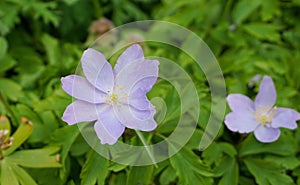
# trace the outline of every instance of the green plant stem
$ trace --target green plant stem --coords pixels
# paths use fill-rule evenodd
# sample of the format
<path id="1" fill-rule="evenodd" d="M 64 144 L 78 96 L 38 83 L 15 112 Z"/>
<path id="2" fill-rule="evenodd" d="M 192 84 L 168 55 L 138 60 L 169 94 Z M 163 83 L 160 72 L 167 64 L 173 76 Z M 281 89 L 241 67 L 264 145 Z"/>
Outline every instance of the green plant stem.
<path id="1" fill-rule="evenodd" d="M 102 13 L 101 7 L 99 1 L 95 0 L 92 1 L 92 2 L 94 6 L 95 13 L 97 17 L 97 18 L 101 18 L 103 15 L 103 11 Z"/>
<path id="2" fill-rule="evenodd" d="M 156 168 L 158 167 L 156 163 L 157 163 L 155 160 L 155 159 L 151 151 L 150 150 L 150 149 L 143 136 L 141 132 L 137 130 L 135 130 L 138 136 L 142 142 L 146 150 L 146 151 L 148 154 L 151 160 Z"/>
<path id="3" fill-rule="evenodd" d="M 155 135 L 160 137 L 161 138 L 167 140 L 167 139 L 168 138 L 163 135 L 157 132 L 155 132 Z"/>
<path id="4" fill-rule="evenodd" d="M 3 104 L 4 105 L 6 110 L 7 110 L 11 117 L 13 121 L 17 126 L 18 124 L 18 120 L 17 118 L 10 107 L 10 106 L 0 91 L 0 100 Z"/>

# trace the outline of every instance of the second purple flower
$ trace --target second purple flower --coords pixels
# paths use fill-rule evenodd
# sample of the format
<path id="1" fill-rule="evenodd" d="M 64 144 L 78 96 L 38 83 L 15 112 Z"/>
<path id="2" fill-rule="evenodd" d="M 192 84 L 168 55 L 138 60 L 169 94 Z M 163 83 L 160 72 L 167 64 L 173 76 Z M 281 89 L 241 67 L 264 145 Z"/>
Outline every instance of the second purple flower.
<path id="1" fill-rule="evenodd" d="M 260 85 L 260 89 L 258 94 L 256 97 L 254 102 L 249 98 L 241 94 L 230 94 L 227 98 L 228 103 L 230 108 L 233 111 L 227 115 L 225 119 L 225 123 L 228 129 L 232 131 L 236 131 L 242 133 L 249 133 L 253 131 L 255 136 L 259 141 L 267 143 L 275 141 L 279 138 L 280 134 L 280 127 L 291 129 L 297 128 L 297 124 L 296 121 L 300 119 L 300 114 L 296 111 L 292 109 L 286 108 L 278 108 L 275 106 L 276 96 L 276 92 L 274 84 L 272 79 L 268 76 L 264 76 L 264 77 Z"/>

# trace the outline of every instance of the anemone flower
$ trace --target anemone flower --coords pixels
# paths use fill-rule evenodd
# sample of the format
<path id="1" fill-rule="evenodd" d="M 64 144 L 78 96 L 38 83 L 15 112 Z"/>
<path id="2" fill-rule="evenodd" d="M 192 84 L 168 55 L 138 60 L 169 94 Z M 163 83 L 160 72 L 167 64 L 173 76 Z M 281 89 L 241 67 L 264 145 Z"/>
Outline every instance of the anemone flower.
<path id="1" fill-rule="evenodd" d="M 158 68 L 159 62 L 156 60 L 149 60 L 145 59 L 142 49 L 138 44 L 134 44 L 123 52 L 118 59 L 114 69 L 101 53 L 91 48 L 87 49 L 83 54 L 81 60 L 84 77 L 76 75 L 70 75 L 62 78 L 62 88 L 70 95 L 77 99 L 67 107 L 63 115 L 62 120 L 66 122 L 70 125 L 82 122 L 91 122 L 95 121 L 94 128 L 96 133 L 102 144 L 106 143 L 111 145 L 115 143 L 124 131 L 126 127 L 133 129 L 144 131 L 151 131 L 155 129 L 157 124 L 153 117 L 155 113 L 155 108 L 146 97 L 146 93 L 151 90 L 157 79 L 158 75 Z"/>
<path id="2" fill-rule="evenodd" d="M 255 137 L 260 141 L 265 143 L 274 142 L 279 138 L 280 134 L 280 127 L 291 129 L 297 128 L 297 124 L 296 121 L 300 119 L 300 114 L 296 111 L 292 109 L 286 108 L 278 108 L 274 106 L 276 99 L 276 91 L 272 79 L 268 76 L 264 76 L 262 81 L 260 85 L 260 90 L 256 97 L 254 102 L 246 96 L 239 94 L 230 94 L 227 99 L 229 106 L 232 111 L 227 115 L 225 119 L 225 123 L 228 129 L 235 132 L 243 133 L 247 133 L 254 132 Z"/>

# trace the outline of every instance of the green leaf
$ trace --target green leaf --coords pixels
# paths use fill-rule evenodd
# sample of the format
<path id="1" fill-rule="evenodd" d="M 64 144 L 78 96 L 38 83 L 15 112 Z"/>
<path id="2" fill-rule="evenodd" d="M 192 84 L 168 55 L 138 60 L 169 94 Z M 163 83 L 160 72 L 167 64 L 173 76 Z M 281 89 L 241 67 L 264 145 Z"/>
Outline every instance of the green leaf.
<path id="1" fill-rule="evenodd" d="M 50 138 L 53 133 L 58 127 L 59 122 L 58 121 L 59 118 L 55 117 L 54 113 L 51 111 L 47 111 L 39 113 L 39 117 L 42 119 L 42 124 L 36 125 L 35 124 L 35 132 L 33 132 L 31 137 L 29 139 L 30 142 L 40 142 L 45 141 L 43 142 L 50 140 Z"/>
<path id="2" fill-rule="evenodd" d="M 237 152 L 234 146 L 228 143 L 223 142 L 218 144 L 221 150 L 222 151 L 228 155 L 233 158 L 234 157 L 237 155 Z"/>
<path id="3" fill-rule="evenodd" d="M 160 184 L 163 185 L 168 185 L 172 183 L 170 182 L 175 182 L 176 178 L 176 171 L 170 166 L 168 166 L 162 173 L 160 176 L 159 181 Z"/>
<path id="4" fill-rule="evenodd" d="M 41 120 L 37 113 L 33 111 L 27 106 L 23 104 L 18 104 L 16 105 L 16 109 L 18 113 L 17 117 L 18 116 L 21 117 L 25 117 L 29 120 L 36 125 L 36 124 L 40 124 Z"/>
<path id="5" fill-rule="evenodd" d="M 40 2 L 34 1 L 32 2 L 28 1 L 30 2 L 23 3 L 23 11 L 29 12 L 33 13 L 33 16 L 36 20 L 41 18 L 42 19 L 44 23 L 49 24 L 47 23 L 51 23 L 55 26 L 58 26 L 59 22 L 59 20 L 56 14 L 55 15 L 52 9 L 56 8 L 57 4 L 56 2 Z"/>
<path id="6" fill-rule="evenodd" d="M 259 159 L 254 159 L 248 158 L 244 160 L 244 161 L 246 165 L 249 170 L 253 175 L 258 185 L 292 185 L 294 184 L 292 178 L 285 174 L 283 169 L 279 166 L 274 163 L 267 161 L 266 161 Z"/>
<path id="7" fill-rule="evenodd" d="M 260 1 L 262 2 L 262 8 L 261 13 L 262 19 L 263 21 L 267 21 L 271 20 L 274 16 L 280 14 L 281 12 L 280 13 L 279 3 L 281 2 L 277 1 L 269 0 Z"/>
<path id="8" fill-rule="evenodd" d="M 60 159 L 55 154 L 59 151 L 60 147 L 48 147 L 50 148 L 37 149 L 27 150 L 23 150 L 15 152 L 7 157 L 12 162 L 25 167 L 36 168 L 56 168 L 61 167 L 61 165 L 58 160 Z"/>
<path id="9" fill-rule="evenodd" d="M 27 74 L 34 75 L 39 74 L 41 70 L 41 66 L 43 66 L 43 62 L 42 55 L 38 53 L 35 49 L 31 47 L 27 47 L 23 45 L 18 45 L 12 48 L 11 53 L 12 57 L 18 61 L 17 64 L 16 70 L 17 72 L 22 74 L 23 75 Z"/>
<path id="10" fill-rule="evenodd" d="M 1 37 L 0 38 L 0 60 L 1 64 L 3 61 L 2 60 L 5 55 L 7 51 L 7 49 L 8 45 L 7 47 L 7 42 L 5 38 Z"/>
<path id="11" fill-rule="evenodd" d="M 38 168 L 26 168 L 26 172 L 28 172 L 33 179 L 40 185 L 64 185 L 65 183 L 65 181 L 59 177 L 59 168 L 42 168 L 44 169 Z"/>
<path id="12" fill-rule="evenodd" d="M 241 147 L 239 151 L 239 156 L 241 157 L 249 155 L 265 153 L 269 153 L 284 156 L 293 155 L 296 151 L 296 145 L 295 140 L 293 140 L 292 136 L 282 133 L 279 139 L 276 141 L 272 143 L 262 143 L 256 140 L 253 136 L 253 134 L 249 135 L 247 139 L 246 139 L 242 142 Z"/>
<path id="13" fill-rule="evenodd" d="M 109 168 L 108 168 L 110 171 L 117 172 L 124 170 L 127 166 L 123 164 L 121 164 L 111 161 Z"/>
<path id="14" fill-rule="evenodd" d="M 0 92 L 4 94 L 5 96 L 14 101 L 21 97 L 22 93 L 21 89 L 22 89 L 20 85 L 13 81 L 8 79 L 2 78 L 0 78 Z"/>
<path id="15" fill-rule="evenodd" d="M 11 167 L 13 171 L 18 179 L 20 183 L 20 184 L 25 185 L 37 185 L 37 184 L 34 180 L 25 170 L 14 164 L 11 164 Z"/>
<path id="16" fill-rule="evenodd" d="M 113 185 L 124 185 L 126 181 L 126 177 L 127 178 L 125 173 L 124 172 L 120 172 L 120 173 L 117 174 L 119 175 L 111 175 L 114 177 L 109 181 L 110 183 L 108 184 Z"/>
<path id="17" fill-rule="evenodd" d="M 179 178 L 179 184 L 185 185 L 186 184 L 203 184 L 207 185 L 212 183 L 212 179 L 210 178 L 206 178 L 213 175 L 209 170 L 208 168 L 203 165 L 199 157 L 192 152 L 192 151 L 187 149 L 184 147 L 183 149 L 169 159 L 172 166 L 176 171 L 176 173 Z"/>
<path id="18" fill-rule="evenodd" d="M 239 174 L 239 170 L 237 162 L 232 158 L 228 157 L 227 160 L 230 160 L 231 163 L 228 165 L 226 170 L 224 174 L 218 184 L 219 185 L 238 185 Z M 226 160 L 225 158 L 224 160 Z"/>
<path id="19" fill-rule="evenodd" d="M 285 169 L 294 170 L 296 168 L 300 166 L 300 161 L 297 157 L 293 156 L 282 157 L 280 156 L 269 155 L 265 157 L 266 162 L 267 161 L 270 161 L 275 163 L 279 166 L 281 166 L 285 168 Z"/>
<path id="20" fill-rule="evenodd" d="M 108 169 L 109 161 L 93 150 L 91 150 L 86 161 L 83 166 L 80 174 L 81 182 L 82 185 L 94 185 L 97 181 L 98 183 L 98 185 L 103 185 L 105 184 L 105 180 L 108 174 Z"/>
<path id="21" fill-rule="evenodd" d="M 275 25 L 265 23 L 261 23 L 257 22 L 259 23 L 250 23 L 246 25 L 243 25 L 243 28 L 250 34 L 258 38 L 258 39 L 271 41 L 276 42 L 280 42 L 280 34 L 278 33 L 279 27 Z"/>
<path id="22" fill-rule="evenodd" d="M 0 33 L 4 35 L 6 35 L 10 30 L 16 23 L 20 22 L 20 19 L 18 15 L 20 7 L 19 8 L 19 3 L 9 3 L 9 1 L 0 1 L 1 5 L 1 11 L 3 14 L 2 16 L 1 14 L 0 25 Z"/>
<path id="23" fill-rule="evenodd" d="M 203 151 L 202 156 L 206 164 L 211 165 L 214 163 L 216 163 L 220 162 L 222 155 L 223 155 L 221 150 L 220 149 L 218 144 L 214 142 L 214 143 L 211 144 L 208 148 Z"/>
<path id="24" fill-rule="evenodd" d="M 19 117 L 25 117 L 33 123 L 35 128 L 34 128 L 33 132 L 28 140 L 28 142 L 32 143 L 43 142 L 50 138 L 50 136 L 57 127 L 57 121 L 54 116 L 50 111 L 44 112 L 38 114 L 35 112 L 29 107 L 23 104 L 17 104 L 16 108 Z"/>
<path id="25" fill-rule="evenodd" d="M 67 177 L 65 177 L 67 170 L 67 166 L 68 168 L 67 162 L 68 154 L 72 145 L 80 133 L 77 126 L 75 125 L 72 126 L 67 126 L 57 129 L 52 136 L 51 141 L 51 145 L 58 146 L 62 147 L 60 159 L 61 163 L 63 166 L 62 170 L 61 168 L 60 176 L 62 179 Z"/>
<path id="26" fill-rule="evenodd" d="M 19 126 L 18 128 L 12 136 L 13 140 L 12 145 L 7 149 L 3 151 L 3 154 L 6 156 L 10 155 L 13 152 L 22 144 L 24 143 L 26 139 L 30 136 L 33 130 L 33 125 L 29 122 L 24 123 L 22 122 Z"/>
<path id="27" fill-rule="evenodd" d="M 89 152 L 90 147 L 87 143 L 87 142 L 84 137 L 81 136 L 83 135 L 79 135 L 75 141 L 72 145 L 72 147 L 70 149 L 71 155 L 74 156 L 81 156 Z"/>
<path id="28" fill-rule="evenodd" d="M 10 163 L 5 159 L 4 159 L 0 161 L 1 167 L 1 185 L 19 185 L 17 178 L 14 172 L 13 171 L 13 170 Z"/>
<path id="29" fill-rule="evenodd" d="M 66 184 L 69 185 L 76 185 L 73 180 L 71 180 Z"/>
<path id="30" fill-rule="evenodd" d="M 66 97 L 66 94 L 61 89 L 56 91 L 52 94 L 52 95 L 41 101 L 36 102 L 36 103 L 34 106 L 34 110 L 38 112 L 47 111 L 58 111 L 63 112 L 65 109 L 67 105 L 71 103 L 71 99 L 70 97 Z"/>
<path id="31" fill-rule="evenodd" d="M 51 35 L 44 34 L 41 39 L 46 51 L 47 57 L 48 60 L 50 65 L 53 65 L 58 64 L 62 62 L 59 55 L 60 54 L 59 49 L 59 45 L 58 40 L 57 40 L 50 36 Z"/>
<path id="32" fill-rule="evenodd" d="M 254 181 L 254 179 L 252 178 L 247 178 L 243 176 L 240 176 L 239 179 L 239 184 L 242 185 L 257 185 Z"/>
<path id="33" fill-rule="evenodd" d="M 203 136 L 203 131 L 199 129 L 195 129 L 193 134 L 186 145 L 185 146 L 189 148 L 194 150 L 198 150 L 199 148 L 199 143 L 200 143 Z M 184 132 L 186 131 L 184 130 L 179 130 L 179 132 L 177 133 Z M 194 129 L 193 127 L 192 129 Z"/>
<path id="34" fill-rule="evenodd" d="M 80 0 L 62 0 L 63 2 L 70 6 L 76 3 L 78 3 L 76 2 Z"/>
<path id="35" fill-rule="evenodd" d="M 26 88 L 30 89 L 29 88 L 33 89 L 34 88 L 38 85 L 37 81 L 45 78 L 46 76 L 45 72 L 44 72 L 46 68 L 43 64 L 43 58 L 41 54 L 37 52 L 34 48 L 21 45 L 18 44 L 13 47 L 12 46 L 11 53 L 12 57 L 17 61 L 17 65 L 14 69 L 16 72 L 20 74 L 18 80 L 18 84 L 20 84 L 24 89 Z M 43 75 L 43 78 L 40 77 Z"/>
<path id="36" fill-rule="evenodd" d="M 2 72 L 6 71 L 10 69 L 17 63 L 11 56 L 7 54 L 7 55 L 4 56 L 3 59 L 0 59 L 0 72 Z"/>
<path id="37" fill-rule="evenodd" d="M 234 8 L 233 13 L 232 12 L 233 16 L 234 22 L 238 24 L 242 22 L 250 16 L 250 14 L 254 12 L 260 5 L 262 1 L 258 0 L 250 0 L 252 1 L 246 0 L 242 0 L 238 2 Z"/>
<path id="38" fill-rule="evenodd" d="M 218 163 L 221 161 L 225 161 L 221 158 L 223 158 L 224 154 L 226 154 L 232 158 L 234 158 L 237 153 L 234 147 L 231 145 L 227 143 L 218 143 L 214 142 L 205 150 L 204 150 L 202 155 L 206 163 L 206 164 L 211 165 L 214 163 Z"/>
<path id="39" fill-rule="evenodd" d="M 145 185 L 147 184 L 151 184 L 152 176 L 154 168 L 154 166 L 153 165 L 150 165 L 146 166 L 134 166 L 130 169 L 127 180 L 127 185 L 137 185 L 141 184 Z"/>

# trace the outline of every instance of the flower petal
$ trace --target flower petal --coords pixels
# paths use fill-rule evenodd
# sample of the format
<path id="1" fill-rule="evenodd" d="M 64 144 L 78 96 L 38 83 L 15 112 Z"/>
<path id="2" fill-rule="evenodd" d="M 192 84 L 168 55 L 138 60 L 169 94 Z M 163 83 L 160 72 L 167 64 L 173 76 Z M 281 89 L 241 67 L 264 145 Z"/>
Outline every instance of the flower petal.
<path id="1" fill-rule="evenodd" d="M 148 92 L 152 87 L 156 81 L 158 76 L 158 68 L 159 62 L 155 60 L 141 60 L 143 61 L 138 61 L 128 64 L 117 74 L 116 79 L 116 83 L 118 87 L 121 87 L 122 91 L 123 91 L 130 95 L 131 94 L 138 89 L 142 89 L 144 92 Z"/>
<path id="2" fill-rule="evenodd" d="M 249 81 L 248 86 L 250 88 L 252 88 L 256 82 L 260 81 L 261 77 L 262 77 L 261 74 L 258 74 L 256 75 Z"/>
<path id="3" fill-rule="evenodd" d="M 116 64 L 114 68 L 115 74 L 117 74 L 128 64 L 135 61 L 136 60 L 144 59 L 144 56 L 143 51 L 140 45 L 136 44 L 133 44 L 133 45 L 129 47 L 122 53 L 118 59 Z"/>
<path id="4" fill-rule="evenodd" d="M 254 109 L 254 104 L 251 99 L 246 96 L 245 96 L 241 94 L 230 94 L 229 96 L 228 94 L 227 101 L 228 103 L 230 108 L 233 112 L 237 112 L 243 114 L 254 114 L 255 108 Z"/>
<path id="5" fill-rule="evenodd" d="M 95 86 L 95 87 L 104 92 L 107 92 L 113 88 L 114 82 L 114 76 L 112 68 L 103 55 L 99 52 L 91 48 L 90 48 L 84 51 L 81 59 L 83 71 L 88 81 Z"/>
<path id="6" fill-rule="evenodd" d="M 107 95 L 105 94 L 101 91 L 97 89 L 84 78 L 80 76 L 76 75 L 71 75 L 61 78 L 62 83 L 62 87 L 66 93 L 67 92 L 70 95 L 80 100 L 83 100 L 92 103 L 101 103 L 105 102 Z"/>
<path id="7" fill-rule="evenodd" d="M 98 113 L 101 113 L 106 106 L 106 104 L 94 104 L 79 100 L 76 100 L 67 107 L 63 115 L 62 120 L 66 122 L 70 125 L 72 125 L 76 123 L 94 121 L 98 119 Z"/>
<path id="8" fill-rule="evenodd" d="M 95 123 L 94 128 L 96 133 L 102 144 L 106 144 L 106 143 L 111 145 L 117 142 L 118 138 L 122 135 L 125 129 L 125 126 L 121 124 L 115 116 L 111 107 L 110 109 L 101 114 L 100 115 L 98 121 Z"/>
<path id="9" fill-rule="evenodd" d="M 123 105 L 119 106 L 114 106 L 114 112 L 120 122 L 127 127 L 132 129 L 136 129 L 144 131 L 150 131 L 154 130 L 157 126 L 157 124 L 153 117 L 155 113 L 155 110 L 151 111 L 150 110 L 146 110 L 142 111 L 143 110 L 138 110 L 128 105 Z"/>
<path id="10" fill-rule="evenodd" d="M 286 128 L 293 129 L 297 128 L 297 125 L 296 120 L 299 120 L 300 118 L 300 114 L 296 111 L 292 109 L 286 108 L 277 108 L 276 111 L 275 116 L 272 120 L 271 126 L 275 128 L 283 127 Z"/>
<path id="11" fill-rule="evenodd" d="M 257 123 L 254 117 L 254 114 L 253 116 L 240 114 L 235 112 L 232 112 L 228 114 L 227 115 L 225 118 L 225 124 L 229 130 L 236 132 L 243 133 L 248 133 L 254 131 L 259 124 L 260 123 Z"/>
<path id="12" fill-rule="evenodd" d="M 268 76 L 264 76 L 264 77 L 260 85 L 260 88 L 259 93 L 258 93 L 254 102 L 256 109 L 259 109 L 259 107 L 264 106 L 268 106 L 272 107 L 275 104 L 276 100 L 276 90 L 272 78 Z"/>
<path id="13" fill-rule="evenodd" d="M 134 98 L 135 97 L 143 97 L 147 94 L 146 93 L 150 91 L 157 80 L 157 77 L 146 77 L 148 78 L 144 78 L 138 81 L 131 89 L 129 93 L 131 93 L 128 95 Z"/>
<path id="14" fill-rule="evenodd" d="M 267 143 L 273 142 L 275 141 L 279 138 L 280 134 L 280 130 L 278 128 L 274 128 L 261 125 L 255 129 L 254 134 L 258 141 L 259 140 L 260 142 Z"/>
<path id="15" fill-rule="evenodd" d="M 144 96 L 136 97 L 129 97 L 125 102 L 121 102 L 124 103 L 133 107 L 138 110 L 154 110 L 155 108 L 147 98 L 145 95 Z"/>

